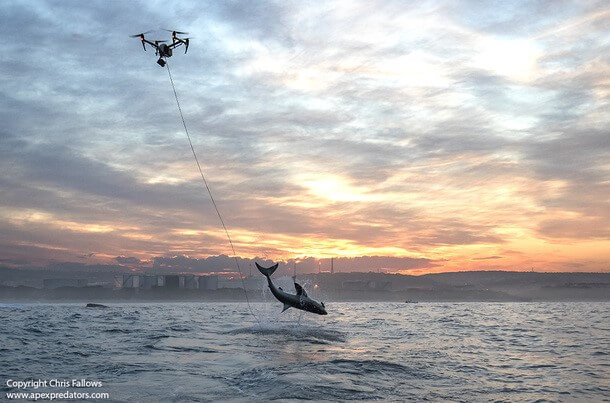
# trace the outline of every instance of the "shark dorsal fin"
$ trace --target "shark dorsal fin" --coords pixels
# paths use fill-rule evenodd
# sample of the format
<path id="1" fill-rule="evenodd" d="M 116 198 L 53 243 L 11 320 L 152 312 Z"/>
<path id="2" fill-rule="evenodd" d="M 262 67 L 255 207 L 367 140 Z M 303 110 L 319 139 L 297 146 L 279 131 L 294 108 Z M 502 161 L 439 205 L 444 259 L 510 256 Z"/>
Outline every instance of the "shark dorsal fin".
<path id="1" fill-rule="evenodd" d="M 294 285 L 298 296 L 307 296 L 307 294 L 303 288 L 302 286 L 295 282 Z"/>
<path id="2" fill-rule="evenodd" d="M 284 304 L 283 308 L 282 313 L 291 307 L 289 304 Z"/>

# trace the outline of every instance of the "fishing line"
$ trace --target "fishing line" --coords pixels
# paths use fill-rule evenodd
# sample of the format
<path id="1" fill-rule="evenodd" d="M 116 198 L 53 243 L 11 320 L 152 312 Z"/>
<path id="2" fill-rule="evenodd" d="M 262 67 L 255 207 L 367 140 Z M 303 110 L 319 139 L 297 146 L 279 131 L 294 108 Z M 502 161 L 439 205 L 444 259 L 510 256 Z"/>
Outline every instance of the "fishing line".
<path id="1" fill-rule="evenodd" d="M 260 321 L 254 313 L 250 303 L 245 284 L 234 245 L 231 238 L 228 230 L 223 219 L 204 174 L 195 150 L 185 121 L 176 90 L 169 65 L 166 61 L 166 65 L 169 77 L 173 90 L 185 133 L 188 139 L 189 144 L 204 185 L 223 228 L 231 248 L 236 267 L 238 270 L 248 307 L 250 312 L 257 322 L 260 327 L 261 325 Z"/>

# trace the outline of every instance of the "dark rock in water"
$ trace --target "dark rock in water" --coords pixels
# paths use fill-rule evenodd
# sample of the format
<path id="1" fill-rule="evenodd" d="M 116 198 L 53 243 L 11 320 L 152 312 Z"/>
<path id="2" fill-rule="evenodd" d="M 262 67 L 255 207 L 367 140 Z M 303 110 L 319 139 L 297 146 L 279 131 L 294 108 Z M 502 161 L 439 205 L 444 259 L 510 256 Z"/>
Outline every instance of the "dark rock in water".
<path id="1" fill-rule="evenodd" d="M 88 308 L 108 308 L 108 306 L 101 304 L 91 303 L 89 303 L 85 306 Z"/>

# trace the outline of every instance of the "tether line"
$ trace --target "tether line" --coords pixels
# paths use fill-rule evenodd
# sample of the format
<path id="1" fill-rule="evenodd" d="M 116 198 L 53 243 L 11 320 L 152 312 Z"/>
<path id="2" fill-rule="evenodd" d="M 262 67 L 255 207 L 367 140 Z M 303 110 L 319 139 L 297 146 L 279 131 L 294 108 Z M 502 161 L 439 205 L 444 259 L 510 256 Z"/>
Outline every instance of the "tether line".
<path id="1" fill-rule="evenodd" d="M 237 267 L 249 310 L 260 326 L 260 322 L 258 318 L 254 313 L 251 307 L 245 284 L 233 242 L 212 193 L 202 169 L 191 139 L 179 101 L 169 65 L 169 63 L 166 63 L 167 70 L 174 94 L 175 98 L 182 122 L 186 136 L 187 136 L 190 147 L 203 182 L 215 210 L 225 233 L 231 248 L 236 267 Z"/>

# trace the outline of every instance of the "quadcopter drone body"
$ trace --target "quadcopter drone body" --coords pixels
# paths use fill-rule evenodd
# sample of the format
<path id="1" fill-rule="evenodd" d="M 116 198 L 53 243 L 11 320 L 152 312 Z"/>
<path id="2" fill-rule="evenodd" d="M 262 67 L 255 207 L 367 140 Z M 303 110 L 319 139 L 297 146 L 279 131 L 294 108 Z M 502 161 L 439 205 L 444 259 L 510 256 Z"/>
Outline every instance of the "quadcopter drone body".
<path id="1" fill-rule="evenodd" d="M 189 38 L 181 38 L 176 35 L 180 35 L 189 34 L 186 32 L 166 30 L 165 31 L 171 32 L 172 44 L 168 45 L 166 40 L 158 40 L 150 41 L 145 38 L 145 35 L 153 31 L 149 31 L 131 36 L 132 37 L 139 37 L 142 43 L 143 48 L 146 52 L 146 44 L 148 44 L 155 48 L 155 55 L 159 56 L 157 62 L 162 68 L 166 63 L 165 59 L 171 57 L 174 49 L 182 45 L 185 45 L 185 54 L 187 53 L 189 45 Z"/>

